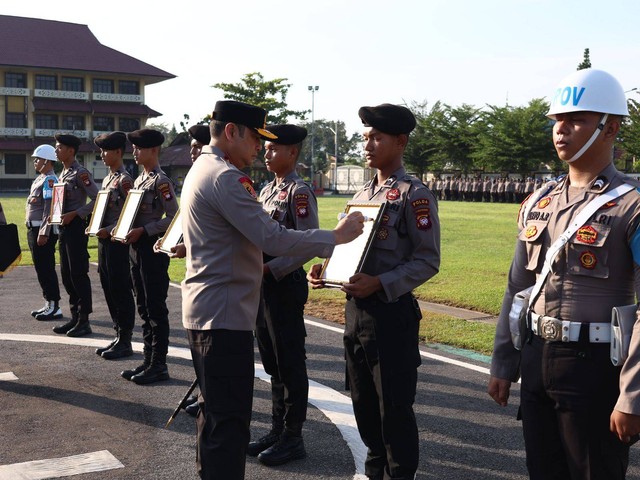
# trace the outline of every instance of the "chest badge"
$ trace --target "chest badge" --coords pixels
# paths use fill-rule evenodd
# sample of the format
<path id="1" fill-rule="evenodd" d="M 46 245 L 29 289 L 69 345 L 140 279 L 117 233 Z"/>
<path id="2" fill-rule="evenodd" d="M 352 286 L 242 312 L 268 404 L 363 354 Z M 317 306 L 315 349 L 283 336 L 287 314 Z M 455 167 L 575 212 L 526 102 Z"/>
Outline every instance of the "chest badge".
<path id="1" fill-rule="evenodd" d="M 543 209 L 549 205 L 551 201 L 551 198 L 549 197 L 545 197 L 538 202 L 537 207 L 537 208 L 542 209 Z"/>
<path id="2" fill-rule="evenodd" d="M 585 251 L 580 255 L 579 259 L 582 266 L 586 269 L 592 270 L 596 267 L 597 261 L 595 254 L 590 251 Z"/>
<path id="3" fill-rule="evenodd" d="M 394 189 L 391 189 L 387 192 L 386 197 L 387 199 L 392 201 L 396 200 L 400 197 L 400 193 L 398 189 L 396 188 L 392 188 Z"/>
<path id="4" fill-rule="evenodd" d="M 377 239 L 381 240 L 385 240 L 388 238 L 389 234 L 388 230 L 386 228 L 382 227 L 378 230 L 376 237 L 377 235 Z"/>
<path id="5" fill-rule="evenodd" d="M 534 237 L 538 232 L 538 230 L 536 226 L 534 225 L 526 228 L 525 235 L 526 239 Z"/>
<path id="6" fill-rule="evenodd" d="M 287 195 L 287 191 L 283 190 L 279 192 L 278 197 L 279 200 L 283 200 L 286 199 Z"/>
<path id="7" fill-rule="evenodd" d="M 598 232 L 591 226 L 584 226 L 577 231 L 576 238 L 579 241 L 586 244 L 594 244 L 598 236 Z"/>

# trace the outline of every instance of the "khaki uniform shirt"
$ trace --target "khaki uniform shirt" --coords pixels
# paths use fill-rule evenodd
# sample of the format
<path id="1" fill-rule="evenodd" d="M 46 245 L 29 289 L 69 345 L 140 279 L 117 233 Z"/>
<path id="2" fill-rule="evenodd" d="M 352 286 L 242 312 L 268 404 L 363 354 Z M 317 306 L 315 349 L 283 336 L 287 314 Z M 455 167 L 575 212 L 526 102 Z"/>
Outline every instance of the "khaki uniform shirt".
<path id="1" fill-rule="evenodd" d="M 162 234 L 166 231 L 178 210 L 178 203 L 175 194 L 172 181 L 167 176 L 158 166 L 149 173 L 144 172 L 135 179 L 133 188 L 139 190 L 145 190 L 135 219 L 131 228 L 143 227 L 148 236 L 158 235 Z"/>
<path id="2" fill-rule="evenodd" d="M 319 229 L 317 201 L 311 189 L 296 173 L 292 172 L 279 184 L 274 180 L 263 188 L 260 194 L 260 200 L 265 211 L 282 226 L 288 229 L 298 230 Z M 272 259 L 267 262 L 270 272 L 277 281 L 302 266 L 313 257 L 306 256 L 302 257 L 281 256 Z"/>
<path id="3" fill-rule="evenodd" d="M 440 256 L 440 227 L 436 199 L 430 190 L 416 178 L 407 174 L 403 168 L 399 168 L 381 185 L 377 185 L 377 176 L 354 195 L 353 201 L 387 202 L 381 223 L 377 231 L 370 251 L 362 271 L 366 274 L 379 277 L 383 290 L 377 294 L 383 302 L 392 302 L 425 282 L 439 272 Z"/>
<path id="4" fill-rule="evenodd" d="M 29 195 L 26 204 L 26 211 L 25 215 L 27 224 L 34 222 L 40 222 L 39 235 L 48 236 L 50 235 L 51 226 L 47 220 L 50 213 L 53 189 L 53 185 L 59 181 L 52 169 L 47 172 L 39 174 L 32 183 Z"/>
<path id="5" fill-rule="evenodd" d="M 131 176 L 125 168 L 123 166 L 116 172 L 110 172 L 103 180 L 101 189 L 109 192 L 109 196 L 107 206 L 102 223 L 102 228 L 106 228 L 110 232 L 115 228 L 119 217 L 123 208 L 128 192 L 133 186 L 133 180 Z"/>
<path id="6" fill-rule="evenodd" d="M 60 179 L 60 183 L 65 183 L 65 187 L 63 211 L 65 213 L 76 211 L 79 217 L 84 219 L 92 212 L 98 189 L 90 172 L 75 160 L 69 167 L 61 172 Z M 87 197 L 91 199 L 87 204 Z"/>
<path id="7" fill-rule="evenodd" d="M 533 308 L 534 312 L 565 320 L 580 322 L 610 322 L 612 307 L 635 303 L 636 295 L 640 296 L 640 244 L 640 193 L 635 189 L 602 206 L 584 226 L 580 227 L 556 257 L 549 275 Z M 587 187 L 579 190 L 571 188 L 566 177 L 550 190 L 548 184 L 535 192 L 537 200 L 526 221 L 523 217 L 524 207 L 519 214 L 519 233 L 515 254 L 508 277 L 508 284 L 498 322 L 490 374 L 513 382 L 519 378 L 520 354 L 511 343 L 508 316 L 513 297 L 517 292 L 533 285 L 542 268 L 547 249 L 568 227 L 571 222 L 588 203 L 599 195 L 624 183 L 640 186 L 640 182 L 623 175 L 611 164 Z M 622 370 L 620 383 L 621 392 L 616 409 L 629 413 L 640 414 L 640 335 L 637 322 L 635 330 L 638 337 L 632 344 L 630 356 Z"/>
<path id="8" fill-rule="evenodd" d="M 258 201 L 250 179 L 242 172 L 225 159 L 223 152 L 216 147 L 207 145 L 186 176 L 181 198 L 181 212 L 184 241 L 187 250 L 185 278 L 182 283 L 182 300 L 183 324 L 185 328 L 196 330 L 224 329 L 250 331 L 254 329 L 258 310 L 263 268 L 263 252 L 272 256 L 312 256 L 327 257 L 332 254 L 335 243 L 334 232 L 319 230 L 294 231 L 286 229 L 266 213 Z"/>

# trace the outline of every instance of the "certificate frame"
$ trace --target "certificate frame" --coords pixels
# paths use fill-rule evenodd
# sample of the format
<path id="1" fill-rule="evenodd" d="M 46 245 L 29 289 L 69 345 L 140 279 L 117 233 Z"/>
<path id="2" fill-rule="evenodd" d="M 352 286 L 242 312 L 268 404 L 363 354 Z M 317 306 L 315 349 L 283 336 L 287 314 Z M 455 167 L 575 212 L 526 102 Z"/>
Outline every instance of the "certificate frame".
<path id="1" fill-rule="evenodd" d="M 365 217 L 364 231 L 361 235 L 349 243 L 336 246 L 331 257 L 326 259 L 322 266 L 320 277 L 328 287 L 340 288 L 343 284 L 348 283 L 350 277 L 360 272 L 365 262 L 376 234 L 387 202 L 348 202 L 345 210 L 346 214 L 355 211 L 361 212 Z"/>
<path id="2" fill-rule="evenodd" d="M 128 193 L 122 210 L 112 236 L 115 240 L 126 241 L 126 237 L 132 227 L 145 192 L 144 190 L 131 189 Z"/>
<path id="3" fill-rule="evenodd" d="M 181 213 L 180 209 L 178 209 L 164 235 L 160 240 L 158 250 L 168 254 L 172 254 L 171 248 L 172 248 L 182 242 L 183 236 Z"/>
<path id="4" fill-rule="evenodd" d="M 53 188 L 50 214 L 49 223 L 53 225 L 62 225 L 62 217 L 64 213 L 65 187 L 67 185 L 64 183 L 54 183 Z"/>
<path id="5" fill-rule="evenodd" d="M 97 194 L 95 201 L 94 206 L 89 225 L 87 229 L 87 234 L 90 236 L 96 236 L 97 232 L 101 229 L 102 223 L 103 222 L 107 207 L 109 198 L 109 190 L 100 190 Z"/>

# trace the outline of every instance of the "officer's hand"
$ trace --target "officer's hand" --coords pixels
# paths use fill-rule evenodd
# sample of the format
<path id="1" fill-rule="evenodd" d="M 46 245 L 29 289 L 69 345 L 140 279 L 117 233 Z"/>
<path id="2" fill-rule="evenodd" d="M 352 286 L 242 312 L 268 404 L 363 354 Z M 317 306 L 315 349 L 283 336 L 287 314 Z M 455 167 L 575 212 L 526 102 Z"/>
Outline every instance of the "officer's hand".
<path id="1" fill-rule="evenodd" d="M 61 216 L 61 225 L 65 226 L 66 225 L 70 224 L 76 217 L 78 215 L 76 211 L 73 211 L 66 213 Z"/>
<path id="2" fill-rule="evenodd" d="M 110 235 L 109 231 L 105 228 L 102 228 L 96 232 L 96 236 L 101 239 L 105 239 L 110 237 Z"/>
<path id="3" fill-rule="evenodd" d="M 633 436 L 637 436 L 640 432 L 640 416 L 621 412 L 614 409 L 610 417 L 610 430 L 617 435 L 620 440 L 625 443 L 629 443 L 632 439 Z"/>
<path id="4" fill-rule="evenodd" d="M 336 240 L 336 244 L 341 244 L 348 243 L 355 239 L 363 232 L 364 224 L 364 217 L 361 212 L 352 212 L 341 220 L 333 231 Z"/>
<path id="5" fill-rule="evenodd" d="M 136 227 L 138 228 L 134 228 L 125 236 L 126 242 L 124 243 L 131 244 L 136 243 L 142 236 L 144 232 L 144 227 Z"/>
<path id="6" fill-rule="evenodd" d="M 171 248 L 172 255 L 171 253 L 170 257 L 175 258 L 185 258 L 186 256 L 186 247 L 184 243 L 181 243 Z"/>
<path id="7" fill-rule="evenodd" d="M 37 240 L 37 245 L 39 246 L 45 246 L 48 240 L 48 236 L 42 235 L 38 235 Z"/>
<path id="8" fill-rule="evenodd" d="M 313 289 L 317 289 L 324 288 L 325 284 L 323 280 L 320 278 L 322 266 L 322 264 L 314 264 L 311 268 L 307 274 L 307 279 Z"/>
<path id="9" fill-rule="evenodd" d="M 508 403 L 508 399 L 510 394 L 511 381 L 491 376 L 489 380 L 487 393 L 494 399 L 494 401 L 501 406 L 506 407 Z"/>
<path id="10" fill-rule="evenodd" d="M 365 298 L 382 289 L 382 286 L 378 277 L 376 276 L 371 276 L 363 273 L 359 273 L 349 278 L 349 283 L 343 284 L 342 291 L 356 298 Z"/>
<path id="11" fill-rule="evenodd" d="M 153 251 L 156 253 L 163 253 L 165 252 L 161 252 L 160 248 L 162 240 L 162 238 L 159 238 L 155 243 L 153 246 Z"/>

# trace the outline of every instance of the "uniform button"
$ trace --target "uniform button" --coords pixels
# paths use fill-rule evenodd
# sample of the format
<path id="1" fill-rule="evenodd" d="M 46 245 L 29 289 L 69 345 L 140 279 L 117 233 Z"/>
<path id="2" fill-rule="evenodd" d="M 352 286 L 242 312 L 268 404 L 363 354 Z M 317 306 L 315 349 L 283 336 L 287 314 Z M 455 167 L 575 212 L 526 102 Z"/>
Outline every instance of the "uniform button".
<path id="1" fill-rule="evenodd" d="M 562 341 L 566 342 L 568 341 L 568 337 L 567 336 L 563 336 L 562 339 Z"/>
<path id="2" fill-rule="evenodd" d="M 563 329 L 563 330 L 568 331 L 569 327 L 568 329 L 568 326 L 564 326 Z"/>

